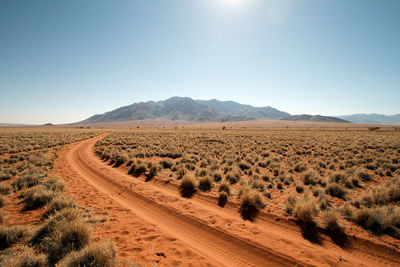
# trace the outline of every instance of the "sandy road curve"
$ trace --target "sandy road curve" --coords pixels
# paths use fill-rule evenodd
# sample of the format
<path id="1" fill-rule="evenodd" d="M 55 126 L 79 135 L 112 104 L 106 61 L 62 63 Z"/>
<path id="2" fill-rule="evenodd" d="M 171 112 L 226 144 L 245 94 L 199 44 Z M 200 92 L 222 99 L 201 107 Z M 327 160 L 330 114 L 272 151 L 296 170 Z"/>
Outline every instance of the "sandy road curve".
<path id="1" fill-rule="evenodd" d="M 167 207 L 161 205 L 141 194 L 116 182 L 112 178 L 92 167 L 91 161 L 86 158 L 85 152 L 96 142 L 98 138 L 94 138 L 87 141 L 78 143 L 71 151 L 69 159 L 83 179 L 87 181 L 98 190 L 107 195 L 142 219 L 152 224 L 156 225 L 163 231 L 175 237 L 200 254 L 223 266 L 261 266 L 270 265 L 289 266 L 298 265 L 294 260 L 274 254 L 256 245 L 214 228 L 199 221 L 179 213 Z"/>
<path id="2" fill-rule="evenodd" d="M 389 266 L 400 264 L 399 250 L 380 243 L 372 243 L 367 240 L 358 239 L 351 241 L 351 248 L 343 249 L 332 242 L 328 236 L 322 236 L 323 244 L 314 244 L 303 238 L 297 226 L 293 223 L 285 220 L 276 221 L 265 213 L 254 223 L 245 222 L 240 218 L 235 207 L 219 208 L 214 200 L 200 194 L 189 200 L 181 198 L 174 187 L 158 184 L 157 181 L 147 182 L 126 174 L 126 170 L 109 166 L 94 155 L 94 145 L 104 134 L 94 138 L 69 145 L 62 151 L 56 165 L 56 169 L 65 178 L 71 194 L 79 197 L 85 207 L 106 206 L 100 214 L 112 214 L 113 220 L 103 231 L 117 238 L 125 256 L 138 255 L 135 251 L 139 251 L 150 244 L 166 251 L 169 259 L 165 264 L 173 266 L 180 265 L 195 265 L 208 266 L 212 265 L 229 266 L 285 266 L 289 265 L 312 266 Z M 136 231 L 129 227 L 136 220 L 136 228 L 147 228 L 143 239 L 143 230 Z M 157 235 L 146 236 L 146 231 L 152 228 L 156 229 Z M 138 240 L 146 239 L 151 238 L 147 243 L 133 244 Z M 155 240 L 151 241 L 154 236 L 160 236 L 161 244 Z M 142 255 L 145 250 L 140 254 L 145 263 L 149 254 Z M 175 245 L 167 241 L 162 244 L 163 240 L 177 240 Z M 130 231 L 129 241 L 123 235 Z M 124 220 L 133 217 L 138 219 Z"/>

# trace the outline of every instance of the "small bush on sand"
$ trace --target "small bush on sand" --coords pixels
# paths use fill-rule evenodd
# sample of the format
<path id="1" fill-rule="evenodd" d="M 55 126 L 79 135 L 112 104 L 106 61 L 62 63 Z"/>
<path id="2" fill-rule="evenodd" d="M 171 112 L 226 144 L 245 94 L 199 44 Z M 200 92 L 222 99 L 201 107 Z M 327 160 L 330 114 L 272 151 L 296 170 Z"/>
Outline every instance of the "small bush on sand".
<path id="1" fill-rule="evenodd" d="M 36 255 L 32 248 L 26 248 L 23 253 L 19 256 L 19 258 L 13 266 L 24 267 L 46 267 L 47 265 L 47 261 L 45 255 L 42 254 Z"/>
<path id="2" fill-rule="evenodd" d="M 61 195 L 59 196 L 57 196 L 51 200 L 51 202 L 47 205 L 47 209 L 44 215 L 44 217 L 48 217 L 63 209 L 70 208 L 75 208 L 76 206 L 75 202 L 72 200 L 68 199 Z"/>
<path id="3" fill-rule="evenodd" d="M 297 201 L 297 197 L 293 194 L 290 194 L 286 199 L 284 203 L 285 207 L 285 210 L 288 215 L 292 215 L 295 207 L 295 205 Z"/>
<path id="4" fill-rule="evenodd" d="M 39 178 L 35 177 L 27 176 L 23 177 L 20 177 L 13 181 L 11 185 L 15 190 L 19 190 L 32 187 L 38 185 L 40 182 Z"/>
<path id="5" fill-rule="evenodd" d="M 317 215 L 318 211 L 312 198 L 308 196 L 305 196 L 305 197 L 301 199 L 296 201 L 293 212 L 293 216 L 300 222 L 303 224 L 312 225 L 316 225 L 316 223 L 314 217 Z"/>
<path id="6" fill-rule="evenodd" d="M 240 198 L 240 207 L 239 211 L 243 219 L 249 220 L 253 221 L 256 216 L 259 210 L 265 207 L 265 203 L 262 196 L 260 192 L 254 189 L 250 189 L 245 191 L 244 191 Z"/>
<path id="7" fill-rule="evenodd" d="M 311 170 L 307 170 L 309 171 L 306 171 L 301 174 L 301 178 L 303 181 L 305 185 L 316 185 L 320 180 L 315 172 Z"/>
<path id="8" fill-rule="evenodd" d="M 228 198 L 229 197 L 227 192 L 223 191 L 219 192 L 218 204 L 220 207 L 224 207 L 226 205 Z"/>
<path id="9" fill-rule="evenodd" d="M 114 266 L 115 262 L 115 256 L 116 252 L 115 245 L 110 242 L 102 242 L 100 243 L 94 243 L 79 251 L 76 251 L 69 254 L 60 262 L 59 266 L 72 267 L 93 267 Z"/>
<path id="10" fill-rule="evenodd" d="M 0 183 L 0 194 L 5 195 L 7 195 L 11 193 L 12 189 L 13 188 L 9 185 L 5 183 Z"/>
<path id="11" fill-rule="evenodd" d="M 50 264 L 54 264 L 58 262 L 65 256 L 69 253 L 73 251 L 77 251 L 82 249 L 88 244 L 91 235 L 91 231 L 86 223 L 81 220 L 74 220 L 59 225 L 59 227 L 54 231 L 52 235 L 46 238 L 46 242 L 47 246 L 46 251 L 48 251 L 48 260 Z"/>
<path id="12" fill-rule="evenodd" d="M 338 222 L 338 218 L 336 214 L 333 212 L 326 212 L 324 217 L 324 221 L 326 226 L 326 229 L 331 233 L 340 233 L 344 232 L 344 229 L 342 225 Z"/>
<path id="13" fill-rule="evenodd" d="M 189 198 L 196 192 L 197 182 L 193 176 L 189 174 L 186 174 L 182 179 L 179 187 L 180 193 L 182 197 Z"/>
<path id="14" fill-rule="evenodd" d="M 148 181 L 152 179 L 158 174 L 159 170 L 159 166 L 157 165 L 152 165 L 149 169 L 149 171 L 147 175 L 146 176 L 146 181 Z"/>
<path id="15" fill-rule="evenodd" d="M 128 173 L 136 177 L 138 177 L 146 172 L 147 172 L 147 166 L 145 164 L 141 163 L 142 164 L 134 163 L 133 163 L 131 168 L 130 169 Z"/>
<path id="16" fill-rule="evenodd" d="M 52 200 L 56 195 L 56 193 L 49 191 L 44 187 L 40 186 L 37 186 L 25 194 L 25 198 L 23 202 L 25 205 L 25 210 L 34 210 L 40 208 L 44 206 Z"/>
<path id="17" fill-rule="evenodd" d="M 65 185 L 63 181 L 57 177 L 50 179 L 43 183 L 44 186 L 49 190 L 56 192 L 62 192 L 64 189 Z"/>
<path id="18" fill-rule="evenodd" d="M 334 197 L 335 197 L 346 200 L 347 191 L 344 187 L 339 184 L 333 182 L 328 184 L 325 190 L 326 193 Z"/>
<path id="19" fill-rule="evenodd" d="M 72 208 L 63 209 L 47 219 L 33 234 L 30 240 L 30 244 L 33 245 L 42 251 L 46 251 L 47 247 L 45 240 L 51 236 L 61 225 L 74 220 L 81 219 L 81 216 L 79 210 Z"/>
<path id="20" fill-rule="evenodd" d="M 211 178 L 212 177 L 206 176 L 199 178 L 199 183 L 198 188 L 203 191 L 207 191 L 211 190 L 211 189 L 213 186 L 213 182 Z"/>
<path id="21" fill-rule="evenodd" d="M 400 208 L 391 206 L 383 206 L 385 207 L 369 208 L 365 208 L 355 211 L 352 216 L 352 221 L 377 235 L 387 234 L 392 236 L 395 238 L 400 239 L 400 232 L 399 228 L 400 222 Z"/>
<path id="22" fill-rule="evenodd" d="M 0 208 L 4 207 L 6 202 L 4 197 L 1 195 L 0 196 Z"/>
<path id="23" fill-rule="evenodd" d="M 225 180 L 225 181 L 222 182 L 219 187 L 218 191 L 221 192 L 223 191 L 227 193 L 229 197 L 231 193 L 231 184 Z"/>
<path id="24" fill-rule="evenodd" d="M 8 226 L 0 225 L 0 250 L 7 248 L 16 243 L 23 238 L 24 234 L 24 231 L 22 227 L 14 225 L 12 226 Z"/>
<path id="25" fill-rule="evenodd" d="M 368 182 L 372 180 L 372 177 L 367 171 L 360 169 L 358 170 L 354 173 L 355 177 L 356 177 L 363 181 L 364 182 Z"/>

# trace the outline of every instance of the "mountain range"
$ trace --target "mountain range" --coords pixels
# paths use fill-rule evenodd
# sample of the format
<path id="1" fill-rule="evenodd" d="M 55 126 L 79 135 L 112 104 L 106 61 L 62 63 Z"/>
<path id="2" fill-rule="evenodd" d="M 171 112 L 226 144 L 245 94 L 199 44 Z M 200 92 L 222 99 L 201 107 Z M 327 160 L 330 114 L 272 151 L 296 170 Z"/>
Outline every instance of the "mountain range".
<path id="1" fill-rule="evenodd" d="M 400 114 L 391 116 L 375 114 L 359 114 L 334 117 L 315 115 L 292 115 L 269 106 L 263 107 L 254 107 L 250 105 L 241 104 L 233 101 L 205 100 L 194 100 L 188 97 L 174 97 L 161 101 L 152 101 L 135 103 L 131 105 L 121 107 L 103 114 L 98 114 L 78 123 L 94 123 L 115 122 L 145 120 L 159 119 L 177 121 L 210 122 L 222 122 L 245 121 L 261 119 L 274 120 L 301 121 L 328 122 L 346 122 L 375 124 L 379 123 L 388 124 L 400 124 Z"/>

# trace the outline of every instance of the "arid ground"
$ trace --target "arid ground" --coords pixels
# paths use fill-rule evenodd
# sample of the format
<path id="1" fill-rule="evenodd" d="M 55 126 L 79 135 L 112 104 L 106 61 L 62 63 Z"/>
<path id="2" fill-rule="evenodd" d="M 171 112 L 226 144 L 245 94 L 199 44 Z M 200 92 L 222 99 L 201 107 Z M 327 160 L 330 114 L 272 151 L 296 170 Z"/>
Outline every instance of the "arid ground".
<path id="1" fill-rule="evenodd" d="M 124 125 L 125 128 L 80 129 L 66 128 L 0 129 L 1 195 L 0 266 L 84 266 L 96 260 L 104 265 L 131 266 L 243 266 L 395 266 L 400 264 L 400 132 L 397 127 L 345 126 L 339 124 L 299 123 L 273 125 L 233 123 L 229 124 L 192 125 L 157 127 Z M 22 265 L 33 262 L 38 265 Z"/>

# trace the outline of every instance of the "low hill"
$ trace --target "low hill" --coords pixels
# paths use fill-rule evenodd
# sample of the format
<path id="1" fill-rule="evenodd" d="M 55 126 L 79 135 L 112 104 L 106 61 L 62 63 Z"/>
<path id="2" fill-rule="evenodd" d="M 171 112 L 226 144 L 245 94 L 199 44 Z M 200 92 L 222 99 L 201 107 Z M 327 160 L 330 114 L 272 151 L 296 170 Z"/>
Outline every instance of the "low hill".
<path id="1" fill-rule="evenodd" d="M 346 115 L 338 116 L 338 117 L 349 121 L 354 123 L 371 124 L 400 124 L 400 114 L 394 115 L 373 114 L 354 114 L 352 115 Z"/>
<path id="2" fill-rule="evenodd" d="M 303 115 L 295 115 L 285 118 L 281 120 L 290 121 L 301 121 L 320 122 L 326 122 L 345 123 L 352 123 L 346 120 L 334 117 L 327 116 L 315 115 L 301 114 Z"/>

